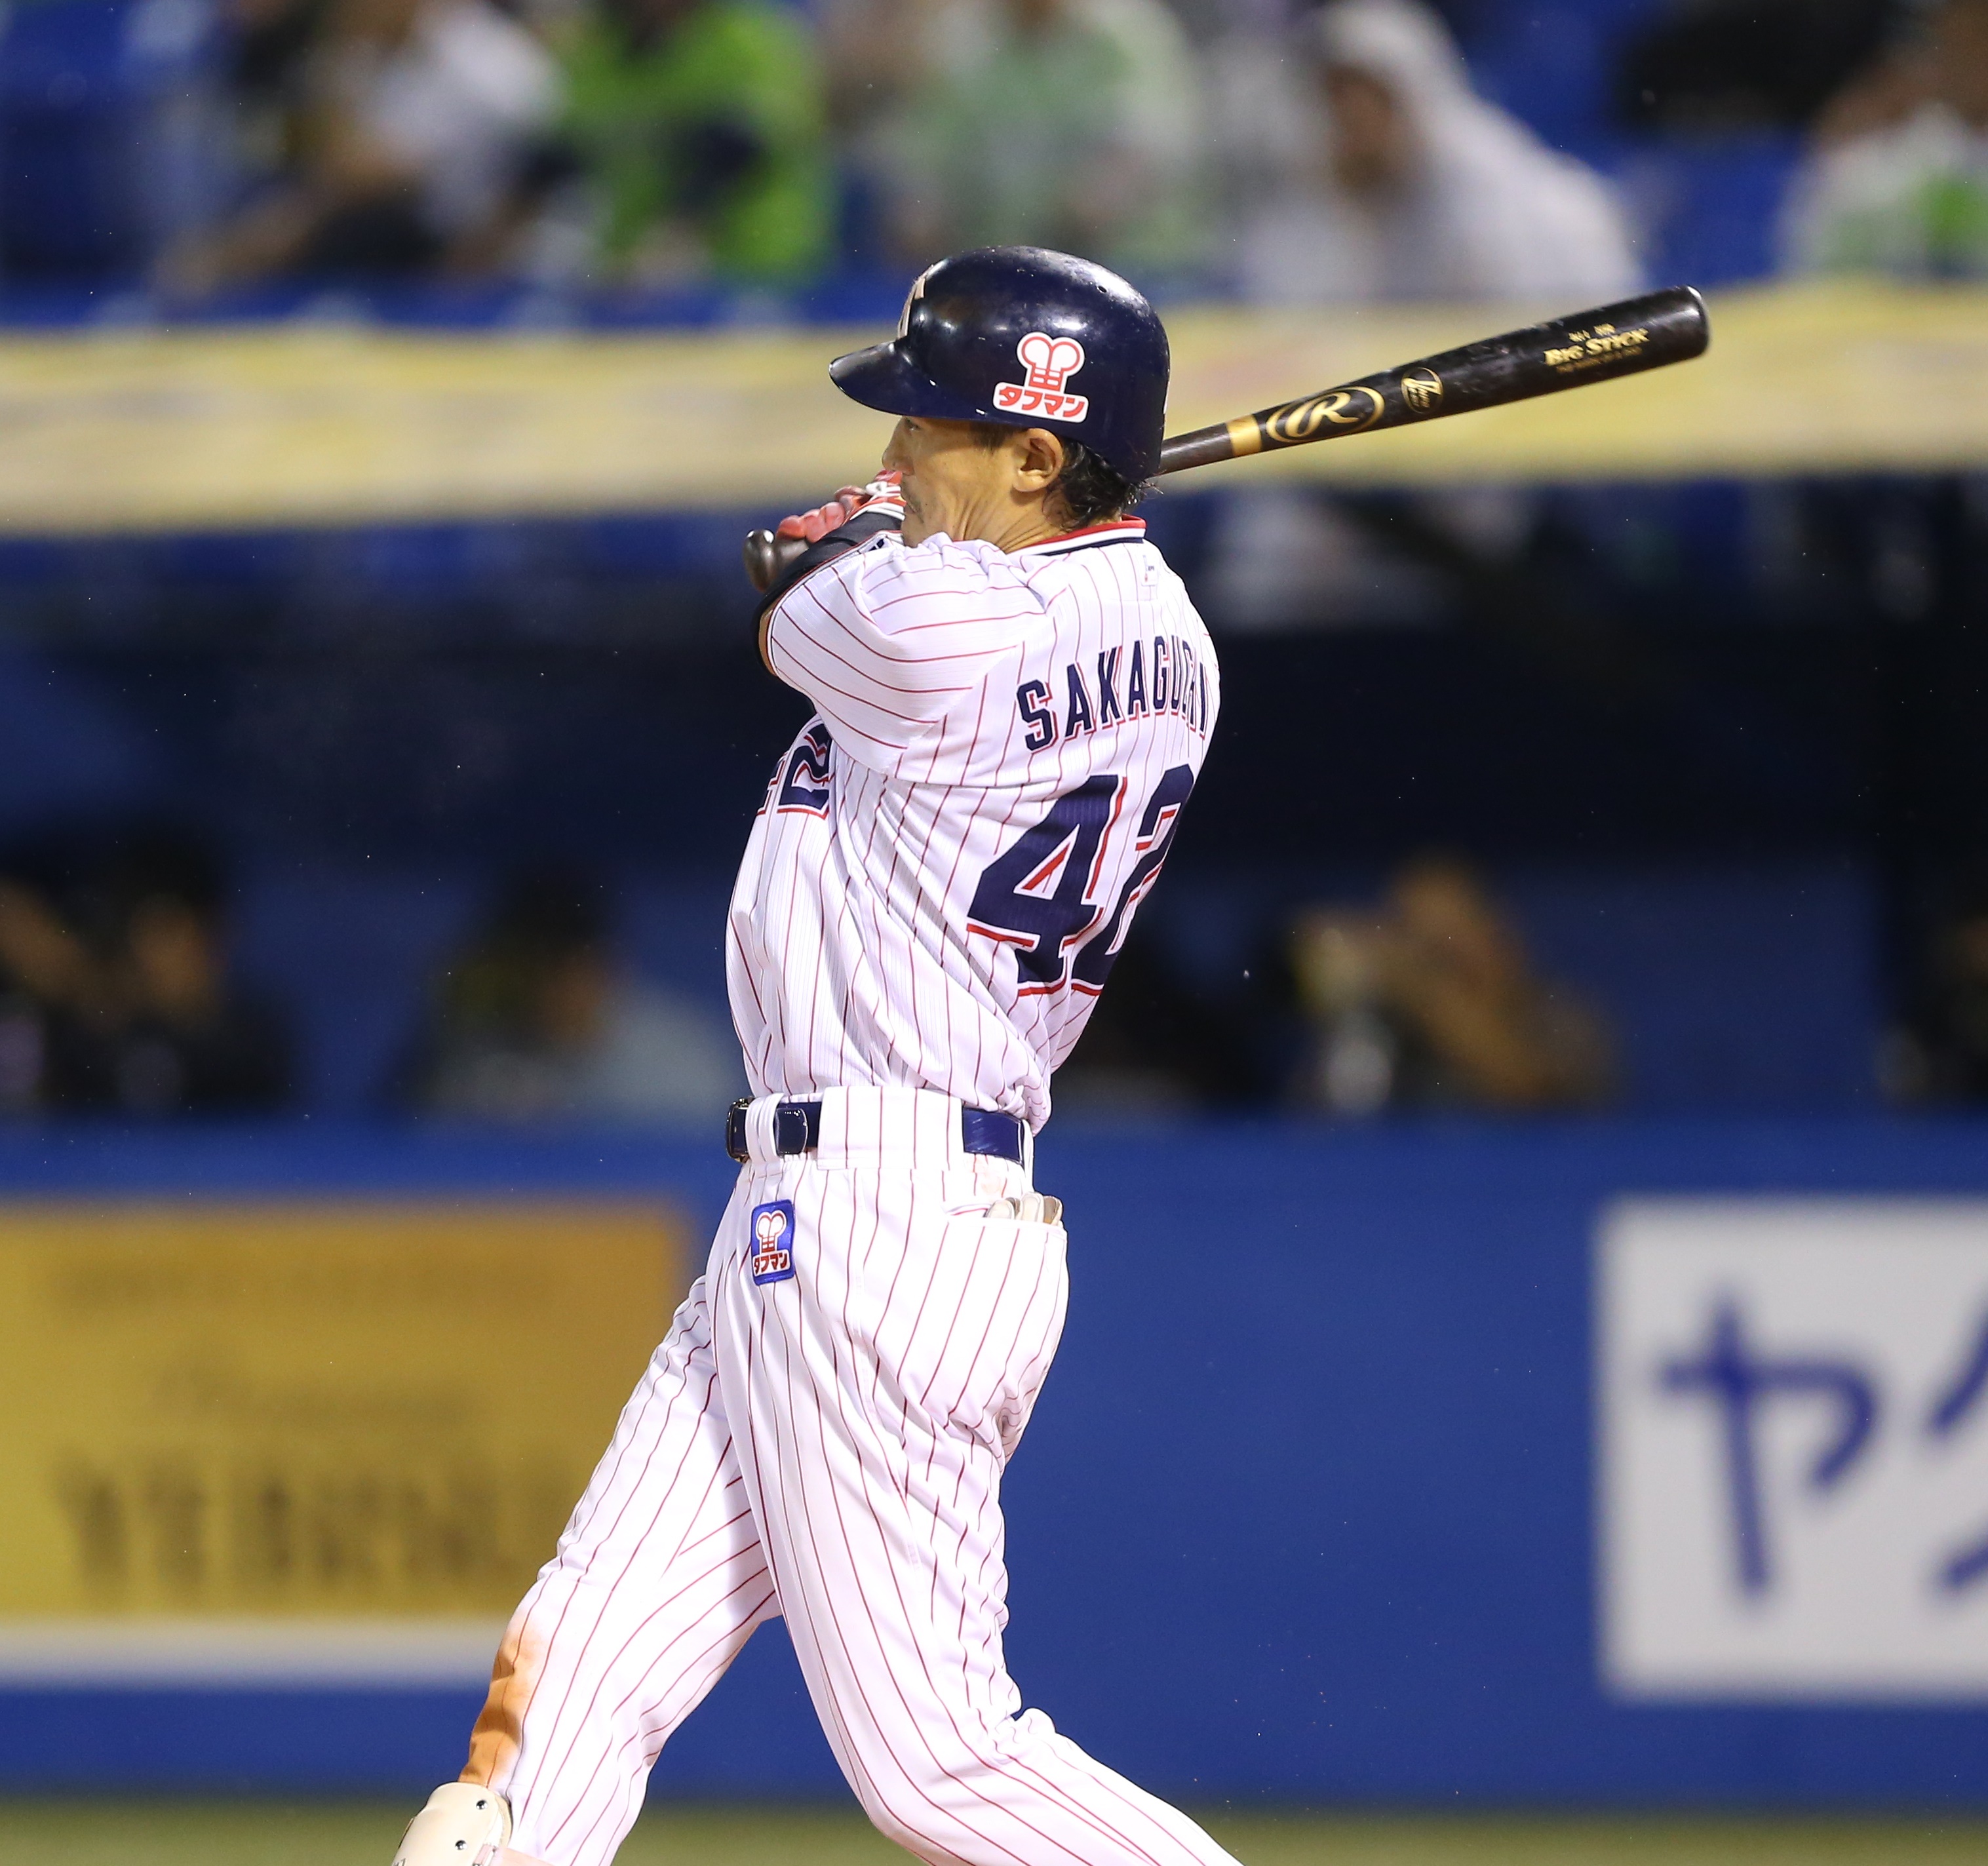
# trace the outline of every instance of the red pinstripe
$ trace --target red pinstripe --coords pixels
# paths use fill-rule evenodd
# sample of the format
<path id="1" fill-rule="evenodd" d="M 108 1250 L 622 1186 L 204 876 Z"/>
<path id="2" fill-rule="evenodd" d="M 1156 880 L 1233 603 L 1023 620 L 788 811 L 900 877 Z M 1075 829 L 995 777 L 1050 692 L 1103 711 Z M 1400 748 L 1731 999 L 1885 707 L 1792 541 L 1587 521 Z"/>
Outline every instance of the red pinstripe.
<path id="1" fill-rule="evenodd" d="M 816 637 L 807 644 L 813 651 L 828 657 L 875 692 L 906 698 L 946 698 L 972 691 L 975 682 L 957 686 L 902 686 L 885 681 Z M 906 716 L 880 705 L 876 709 L 892 718 Z M 963 653 L 959 656 L 935 657 L 930 658 L 948 660 L 974 658 Z M 883 664 L 894 668 L 914 664 L 884 661 Z M 835 626 L 847 634 L 847 625 L 837 619 Z M 787 651 L 789 658 L 794 657 L 791 647 Z"/>
<path id="2" fill-rule="evenodd" d="M 974 1793 L 976 1799 L 988 1807 L 1001 1808 L 1047 1844 L 1053 1846 L 1056 1844 L 1048 1834 L 1026 1818 L 1016 1814 L 1013 1808 L 987 1795 L 980 1793 L 945 1765 L 928 1742 L 923 1744 L 930 1759 L 947 1779 Z M 995 1759 L 976 1754 L 974 1746 L 963 1723 L 955 1716 L 951 1718 L 952 1732 L 963 1750 L 992 1771 L 999 1769 Z M 924 1650 L 915 1645 L 928 1685 L 934 1686 L 935 1696 L 938 1695 Z M 900 1682 L 894 1677 L 891 1682 L 898 1688 L 900 1701 L 915 1725 L 916 1717 L 908 1698 L 904 1698 Z M 847 1522 L 841 1510 L 838 1498 L 837 1506 L 838 1523 L 842 1530 L 846 1547 L 849 1547 Z M 891 1577 L 897 1591 L 900 1607 L 904 1607 L 901 1589 L 901 1580 L 894 1570 L 891 1570 Z M 871 1601 L 865 1596 L 864 1604 L 869 1616 L 873 1634 L 878 1631 Z M 946 1347 L 949 1347 L 953 1330 L 949 1327 L 944 1343 L 936 1359 L 938 1365 L 943 1364 Z M 841 1405 L 839 1386 L 837 1390 L 838 1416 L 842 1418 L 845 1433 L 850 1429 L 846 1411 Z M 928 1382 L 921 1400 L 921 1408 L 936 1379 L 936 1372 L 933 1380 Z M 867 1489 L 867 1474 L 859 1462 L 857 1472 Z M 975 1265 L 969 1268 L 968 1281 L 971 1283 L 972 1267 L 977 1267 L 978 1250 L 976 1246 Z M 861 1564 L 854 1560 L 853 1547 L 850 1547 L 853 1565 L 860 1568 Z M 1148 1861 L 1151 1866 L 1150 1857 L 1141 1853 L 1138 1857 Z M 878 1642 L 880 1648 L 884 1643 L 879 1634 Z M 827 1446 L 824 1433 L 824 1451 Z M 980 1830 L 970 1829 L 977 1834 Z M 874 1504 L 871 1513 L 874 1515 Z"/>
<path id="3" fill-rule="evenodd" d="M 608 1476 L 607 1483 L 602 1488 L 602 1494 L 611 1494 L 618 1482 L 620 1471 L 630 1444 L 633 1442 L 636 1433 L 631 1430 L 626 1442 L 622 1440 L 620 1433 L 617 1431 L 616 1445 L 610 1446 L 610 1455 L 614 1461 Z M 520 1645 L 523 1644 L 524 1635 L 530 1631 L 532 1618 L 539 1594 L 536 1589 L 527 1598 L 520 1611 L 522 1621 L 520 1634 Z M 570 1594 L 561 1607 L 553 1629 L 546 1642 L 547 1649 L 557 1641 L 565 1627 L 566 1615 L 573 1597 Z M 521 1724 L 536 1704 L 537 1683 L 536 1681 L 527 1695 L 525 1704 L 517 1714 Z M 704 1405 L 706 1408 L 716 1390 L 717 1379 L 715 1367 L 706 1384 Z M 630 1497 L 623 1505 L 609 1531 L 610 1537 L 633 1502 L 634 1492 L 631 1492 Z M 655 1447 L 652 1447 L 643 1468 L 644 1476 L 655 1454 Z M 702 1291 L 694 1291 L 694 1296 L 698 1302 L 698 1313 L 702 1316 Z M 587 1499 L 583 1498 L 576 1513 L 576 1517 L 587 1506 Z M 704 1342 L 696 1346 L 708 1346 L 708 1335 Z M 493 1782 L 491 1785 L 502 1788 L 503 1783 Z M 542 1680 L 544 1675 L 542 1668 L 538 1678 Z M 624 1420 L 630 1416 L 624 1411 Z M 661 1442 L 660 1431 L 657 1444 Z M 595 1487 L 590 1486 L 590 1492 Z"/>
<path id="4" fill-rule="evenodd" d="M 1036 1229 L 951 1215 L 949 1209 L 1027 1184 L 1019 1168 L 924 1154 L 935 1111 L 945 1126 L 958 1116 L 906 1091 L 854 1090 L 834 1101 L 823 1158 L 747 1168 L 715 1245 L 708 1279 L 681 1313 L 537 1594 L 589 1578 L 605 1595 L 590 1625 L 561 1614 L 523 1719 L 513 1797 L 518 1850 L 555 1866 L 606 1866 L 636 1813 L 647 1769 L 761 1618 L 783 1610 L 832 1747 L 866 1807 L 923 1858 L 964 1866 L 1231 1866 L 1199 1830 L 1025 1719 L 999 1655 L 1006 1582 L 998 1492 L 1001 1467 L 1026 1421 L 1062 1324 L 1060 1242 Z M 744 1264 L 749 1207 L 776 1195 L 795 1202 L 797 1277 L 759 1290 Z"/>
<path id="5" fill-rule="evenodd" d="M 813 1556 L 812 1572 L 817 1576 L 822 1572 L 820 1547 L 815 1535 L 812 1513 L 809 1509 L 804 1482 L 795 1485 L 793 1496 L 800 1507 L 806 1530 L 808 1544 Z M 796 1421 L 812 1415 L 820 1430 L 821 1417 L 818 1409 L 796 1412 L 790 1352 L 783 1352 L 783 1367 L 785 1381 L 786 1418 Z M 795 1608 L 798 1608 L 810 1634 L 819 1634 L 804 1587 L 788 1608 L 791 1627 Z M 838 1641 L 842 1645 L 845 1658 L 853 1658 L 840 1628 L 840 1615 L 836 1613 L 832 1596 L 826 1602 L 830 1623 L 834 1626 Z M 856 1694 L 874 1726 L 877 1720 L 860 1682 L 856 1687 Z M 791 1521 L 787 1516 L 784 1499 L 781 1513 L 790 1542 L 793 1539 Z M 818 1469 L 833 1469 L 823 1462 L 816 1465 Z M 860 1747 L 852 1742 L 852 1753 Z M 867 1768 L 862 1772 L 867 1776 L 870 1773 Z"/>
<path id="6" fill-rule="evenodd" d="M 553 1563 L 520 1609 L 490 1766 L 508 1782 L 518 1811 L 517 1848 L 556 1866 L 607 1866 L 637 1807 L 647 1766 L 761 1619 L 783 1611 L 829 1739 L 853 1785 L 886 1830 L 942 1866 L 1229 1866 L 1208 1837 L 1025 1713 L 1001 1655 L 1006 1584 L 999 1483 L 1053 1357 L 1064 1311 L 1060 1243 L 1039 1232 L 945 1215 L 1027 1183 L 1024 1171 L 934 1144 L 957 1114 L 920 1090 L 1046 1119 L 1050 1070 L 1078 1037 L 1091 1001 L 1074 991 L 1019 992 L 1009 944 L 970 932 L 965 904 L 985 867 L 1073 783 L 1104 769 L 1120 780 L 1085 898 L 1100 921 L 1138 857 L 1129 833 L 1161 770 L 1199 762 L 1216 702 L 1215 658 L 1178 584 L 1131 524 L 1092 529 L 1014 556 L 950 542 L 925 554 L 889 543 L 826 566 L 775 607 L 767 638 L 772 664 L 811 695 L 833 742 L 827 815 L 763 810 L 756 819 L 726 929 L 734 1015 L 756 1094 L 830 1093 L 832 1158 L 757 1165 L 742 1174 L 710 1265 L 637 1391 Z M 1154 636 L 1174 643 L 1174 679 L 1198 669 L 1201 718 L 1149 712 L 1027 752 L 1011 691 Z M 796 1277 L 760 1290 L 744 1267 L 746 1212 L 771 1195 L 795 1201 Z"/>
<path id="7" fill-rule="evenodd" d="M 690 1468 L 687 1461 L 673 1472 L 651 1514 L 647 1526 L 631 1549 L 620 1568 L 604 1592 L 610 1597 L 626 1580 L 648 1535 L 653 1532 L 675 1494 L 678 1482 Z M 563 1721 L 573 1688 L 573 1678 L 578 1675 L 577 1668 L 587 1663 L 595 1634 L 599 1630 L 601 1613 L 597 1610 L 593 1624 L 583 1637 L 580 1649 L 572 1661 L 575 1668 L 549 1721 L 549 1731 L 555 1732 Z M 617 1515 L 607 1540 L 612 1540 L 630 1506 L 641 1493 L 640 1481 L 631 1493 L 629 1502 Z M 711 1398 L 716 1384 L 715 1371 L 707 1386 L 705 1401 L 698 1414 L 699 1422 L 709 1414 Z M 565 1623 L 566 1609 L 563 1607 L 548 1648 L 556 1644 Z M 564 1766 L 565 1756 L 552 1770 L 551 1780 L 556 1780 L 560 1770 Z M 655 1453 L 654 1450 L 643 1467 L 644 1476 L 653 1463 Z M 722 1473 L 722 1467 L 711 1474 L 714 1482 Z M 568 1605 L 578 1597 L 576 1593 L 568 1595 Z M 657 1451 L 661 1449 L 661 1439 L 659 1434 Z"/>
<path id="8" fill-rule="evenodd" d="M 1040 617 L 1040 604 L 999 610 L 990 607 L 990 593 L 1002 599 L 1031 593 L 1025 580 L 1017 580 L 1010 585 L 940 590 L 914 587 L 893 596 L 871 597 L 866 603 L 867 612 L 875 616 L 909 602 L 932 607 L 942 602 L 956 600 L 969 606 L 961 614 L 939 614 L 926 621 L 892 624 L 888 638 L 893 644 L 908 636 L 942 630 L 957 630 L 972 637 L 982 633 L 986 627 L 1033 621 Z M 960 657 L 976 657 L 982 651 L 978 641 L 958 651 Z M 908 661 L 923 659 L 924 656 L 898 657 Z"/>
<path id="9" fill-rule="evenodd" d="M 851 1567 L 860 1572 L 865 1564 L 857 1559 L 847 1517 L 837 1489 L 831 1486 L 829 1498 L 833 1507 L 837 1527 Z M 928 1756 L 942 1775 L 990 1807 L 999 1805 L 982 1795 L 941 1762 L 935 1752 L 921 1739 Z M 860 1671 L 831 1595 L 828 1601 L 830 1614 L 845 1658 L 852 1672 Z M 829 1455 L 825 1415 L 817 1408 L 811 1411 L 823 1454 L 818 1469 L 833 1470 L 835 1467 Z M 1027 1866 L 1021 1856 L 1008 1851 L 982 1831 L 962 1820 L 960 1824 L 1002 1858 L 1016 1861 L 1018 1866 Z M 867 1594 L 859 1591 L 857 1598 L 877 1645 L 881 1648 L 883 1641 L 872 1601 Z M 883 1675 L 908 1716 L 916 1719 L 899 1680 L 887 1670 Z M 872 1724 L 881 1732 L 882 1726 L 867 1692 L 859 1682 L 856 1688 Z M 814 1547 L 817 1570 L 820 1565 L 819 1545 L 814 1543 L 811 1514 L 808 1513 L 804 1487 L 800 1492 L 803 1514 L 809 1515 L 810 1543 Z M 840 1381 L 831 1388 L 836 1393 L 837 1415 L 842 1419 L 845 1435 L 848 1428 L 847 1415 L 840 1403 Z M 886 1738 L 884 1746 L 902 1774 L 910 1774 Z M 857 1477 L 867 1486 L 867 1476 L 859 1461 L 857 1466 Z M 894 1570 L 885 1570 L 895 1588 L 898 1579 Z M 793 1401 L 792 1381 L 789 1372 L 788 1394 L 790 1408 Z M 899 1605 L 903 1606 L 901 1591 L 899 1588 Z"/>
<path id="10" fill-rule="evenodd" d="M 966 1372 L 969 1384 L 973 1367 L 978 1365 L 992 1331 L 993 1320 L 998 1310 L 1001 1296 L 1005 1293 L 1012 1264 L 1007 1268 L 1004 1268 L 1001 1285 L 990 1307 L 987 1325 L 983 1330 L 981 1342 L 976 1346 L 975 1354 Z M 998 1636 L 998 1627 L 990 1615 L 982 1644 L 982 1649 L 991 1654 L 994 1651 L 994 1641 Z M 959 1489 L 968 1466 L 963 1458 L 955 1472 L 955 1497 L 957 1503 Z M 1056 1786 L 1040 1776 L 1040 1771 L 1027 1770 L 1032 1776 L 1041 1781 L 1043 1787 L 1052 1794 L 1061 1794 Z M 1005 1360 L 1010 1364 L 1019 1340 L 1019 1330 L 1018 1324 L 1016 1341 L 1011 1344 L 1009 1353 Z M 963 1593 L 961 1606 L 961 1624 L 963 1630 L 967 1607 L 966 1595 Z M 962 1654 L 962 1682 L 964 1685 L 969 1652 L 963 1648 Z M 989 1557 L 983 1559 L 982 1570 L 984 1574 L 987 1560 L 992 1557 L 992 1543 L 990 1540 Z M 962 1522 L 960 1546 L 963 1548 L 967 1530 Z M 1104 1831 L 1109 1832 L 1113 1837 L 1124 1839 L 1115 1830 L 1107 1827 Z M 1150 1856 L 1141 1851 L 1139 1857 L 1150 1861 Z M 968 1280 L 971 1283 L 972 1271 L 969 1269 Z M 949 1332 L 946 1345 L 949 1347 L 951 1336 Z M 997 1669 L 999 1664 L 998 1657 L 993 1661 Z M 1027 1765 L 1023 1763 L 1017 1766 L 1026 1770 Z M 973 1267 L 977 1268 L 978 1252 Z M 1073 1811 L 1082 1811 L 1073 1807 Z"/>
<path id="11" fill-rule="evenodd" d="M 694 1588 L 731 1565 L 729 1560 L 718 1563 L 681 1587 L 635 1623 L 613 1654 L 599 1662 L 591 1694 L 578 1722 L 581 1733 L 595 1723 L 601 1695 L 617 1664 L 659 1625 L 671 1625 L 668 1611 Z M 688 1672 L 680 1672 L 667 1692 L 648 1692 L 642 1690 L 653 1672 L 692 1631 L 695 1624 L 681 1626 L 656 1653 L 651 1663 L 615 1702 L 605 1720 L 610 1728 L 618 1726 L 621 1714 L 638 1693 L 653 1702 L 666 1701 Z M 718 1607 L 769 1578 L 764 1563 L 718 1599 Z M 547 1776 L 546 1790 L 549 1797 L 557 1789 L 560 1776 L 573 1754 L 578 1737 L 570 1739 L 560 1766 Z M 547 1836 L 546 1844 L 556 1850 L 566 1827 L 579 1809 L 578 1803 Z M 596 1760 L 590 1755 L 583 1756 L 590 1782 L 599 1772 Z M 719 1635 L 718 1645 L 736 1631 Z"/>
<path id="12" fill-rule="evenodd" d="M 1134 854 L 1122 828 L 1171 764 L 1198 764 L 1205 738 L 1179 715 L 1141 715 L 1030 755 L 1022 743 L 1011 694 L 1025 677 L 1045 678 L 1055 693 L 1066 661 L 1090 669 L 1098 653 L 1157 632 L 1185 642 L 1205 666 L 1205 636 L 1177 582 L 1130 523 L 1011 556 L 954 543 L 909 552 L 894 543 L 837 560 L 777 605 L 769 626 L 769 654 L 785 678 L 810 690 L 837 745 L 836 793 L 827 823 L 793 816 L 756 823 L 732 911 L 741 935 L 735 1009 L 756 1091 L 805 1094 L 838 1082 L 927 1086 L 1041 1123 L 1049 1108 L 1049 1070 L 1074 1043 L 1090 1009 L 1089 993 L 1019 990 L 1013 955 L 965 932 L 965 898 L 1001 846 L 1058 794 L 1101 768 L 1128 780 L 1121 816 L 1099 852 L 1094 896 L 1109 906 Z M 752 964 L 752 926 L 767 929 L 764 961 Z"/>
<path id="13" fill-rule="evenodd" d="M 612 1771 L 620 1777 L 624 1819 L 614 1841 L 616 1846 L 639 1813 L 641 1784 L 667 1742 L 668 1736 L 694 1705 L 687 1706 L 665 1729 L 654 1730 L 643 1725 L 617 1745 L 611 1757 Z M 752 1624 L 775 1597 L 769 1587 L 756 1602 L 687 1665 L 668 1691 L 645 1694 L 658 1705 L 668 1702 L 683 1680 L 705 1668 L 712 1672 L 704 1690 L 695 1695 L 699 1702 L 725 1667 L 712 1662 L 729 1644 L 742 1646 L 739 1628 Z M 561 1847 L 561 1837 L 565 1827 L 580 1810 L 579 1803 L 547 1841 L 549 1846 L 578 1854 L 598 1840 L 600 1824 L 614 1803 L 610 1798 L 604 1801 L 585 1831 L 570 1847 Z M 639 1770 L 627 1766 L 629 1750 L 638 1749 L 642 1759 Z M 646 1677 L 631 1689 L 615 1709 L 622 1711 L 646 1680 Z M 650 1747 L 651 1738 L 656 1739 L 654 1748 Z M 762 1579 L 764 1570 L 753 1580 Z"/>

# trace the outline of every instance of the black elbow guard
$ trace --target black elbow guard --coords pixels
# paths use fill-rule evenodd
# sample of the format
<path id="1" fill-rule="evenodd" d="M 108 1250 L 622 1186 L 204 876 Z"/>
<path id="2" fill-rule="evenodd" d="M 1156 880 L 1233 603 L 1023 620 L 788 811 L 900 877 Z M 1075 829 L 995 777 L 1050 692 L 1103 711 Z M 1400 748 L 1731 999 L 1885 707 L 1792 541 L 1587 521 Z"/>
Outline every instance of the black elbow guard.
<path id="1" fill-rule="evenodd" d="M 800 551 L 776 573 L 759 606 L 757 616 L 761 622 L 788 593 L 819 567 L 862 546 L 881 532 L 900 531 L 903 520 L 897 509 L 879 506 L 861 510 L 844 525 Z"/>

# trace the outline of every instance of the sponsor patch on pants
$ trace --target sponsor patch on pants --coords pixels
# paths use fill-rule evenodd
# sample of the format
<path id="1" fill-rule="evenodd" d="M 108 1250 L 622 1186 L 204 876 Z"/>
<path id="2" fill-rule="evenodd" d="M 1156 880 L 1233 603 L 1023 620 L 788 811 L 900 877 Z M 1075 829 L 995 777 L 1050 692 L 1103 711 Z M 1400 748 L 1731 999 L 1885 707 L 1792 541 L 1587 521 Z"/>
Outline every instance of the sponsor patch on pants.
<path id="1" fill-rule="evenodd" d="M 793 1202 L 783 1200 L 755 1206 L 751 1214 L 750 1227 L 752 1241 L 749 1259 L 754 1283 L 762 1285 L 790 1279 L 794 1276 L 792 1246 L 794 1220 Z"/>

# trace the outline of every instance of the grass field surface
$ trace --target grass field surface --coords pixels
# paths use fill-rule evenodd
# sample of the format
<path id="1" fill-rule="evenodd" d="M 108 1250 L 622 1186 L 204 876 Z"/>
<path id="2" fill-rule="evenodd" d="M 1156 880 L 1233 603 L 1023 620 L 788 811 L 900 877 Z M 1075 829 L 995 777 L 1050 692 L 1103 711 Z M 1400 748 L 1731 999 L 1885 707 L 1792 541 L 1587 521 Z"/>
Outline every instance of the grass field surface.
<path id="1" fill-rule="evenodd" d="M 1209 1827 L 1246 1866 L 1963 1866 L 1988 1861 L 1988 1822 L 1741 1820 L 1232 1817 L 1203 1811 Z M 93 1803 L 0 1800 L 0 1861 L 22 1866 L 387 1866 L 409 1809 L 372 1803 Z M 901 1866 L 908 1857 L 877 1837 L 853 1810 L 668 1809 L 644 1817 L 620 1852 L 618 1866 Z"/>

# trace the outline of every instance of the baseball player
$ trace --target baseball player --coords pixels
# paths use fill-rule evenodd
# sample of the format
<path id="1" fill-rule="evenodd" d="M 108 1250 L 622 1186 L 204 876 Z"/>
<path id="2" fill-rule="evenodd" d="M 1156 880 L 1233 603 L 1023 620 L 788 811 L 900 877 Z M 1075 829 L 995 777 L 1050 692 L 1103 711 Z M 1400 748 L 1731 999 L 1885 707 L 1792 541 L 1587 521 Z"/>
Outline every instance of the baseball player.
<path id="1" fill-rule="evenodd" d="M 397 1866 L 606 1866 L 635 1819 L 657 1755 L 762 1622 L 784 1617 L 818 1716 L 849 1783 L 881 1831 L 925 1861 L 975 1866 L 1212 1866 L 1229 1858 L 1195 1824 L 1092 1760 L 1022 1699 L 1002 1661 L 1006 1583 L 999 1487 L 1059 1342 L 1067 1288 L 1059 1204 L 1032 1188 L 1032 1138 L 1050 1114 L 1051 1073 L 1070 1050 L 1173 841 L 1218 712 L 1217 669 L 1202 622 L 1129 507 L 1158 461 L 1169 365 L 1165 330 L 1142 296 L 1096 265 L 1039 248 L 970 252 L 933 266 L 911 288 L 895 340 L 837 360 L 830 375 L 855 401 L 900 417 L 879 478 L 780 527 L 801 550 L 770 590 L 759 623 L 764 661 L 816 709 L 779 762 L 750 836 L 729 912 L 729 990 L 754 1094 L 729 1111 L 725 1141 L 741 1171 L 708 1261 L 637 1389 L 550 1561 L 510 1621 L 462 1780 L 438 1790 L 403 1841 Z"/>

